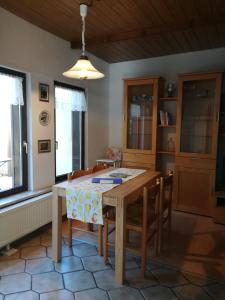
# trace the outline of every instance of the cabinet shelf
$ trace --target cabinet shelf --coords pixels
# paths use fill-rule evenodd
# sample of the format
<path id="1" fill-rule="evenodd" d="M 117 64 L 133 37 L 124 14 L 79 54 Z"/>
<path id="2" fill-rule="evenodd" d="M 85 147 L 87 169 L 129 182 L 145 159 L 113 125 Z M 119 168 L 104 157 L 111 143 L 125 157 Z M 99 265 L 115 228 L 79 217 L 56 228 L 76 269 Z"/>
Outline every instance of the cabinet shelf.
<path id="1" fill-rule="evenodd" d="M 162 101 L 177 101 L 177 97 L 160 97 L 159 100 Z"/>
<path id="2" fill-rule="evenodd" d="M 164 154 L 171 155 L 175 155 L 175 151 L 157 151 L 158 154 Z"/>
<path id="3" fill-rule="evenodd" d="M 158 125 L 159 128 L 176 128 L 176 125 Z"/>

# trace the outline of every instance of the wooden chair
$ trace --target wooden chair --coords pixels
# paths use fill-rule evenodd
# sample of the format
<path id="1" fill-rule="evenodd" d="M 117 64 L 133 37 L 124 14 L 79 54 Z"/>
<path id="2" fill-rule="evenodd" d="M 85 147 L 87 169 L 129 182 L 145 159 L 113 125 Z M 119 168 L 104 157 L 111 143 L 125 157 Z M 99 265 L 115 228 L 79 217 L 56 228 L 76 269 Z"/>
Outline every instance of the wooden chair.
<path id="1" fill-rule="evenodd" d="M 137 232 L 141 234 L 141 248 L 139 249 L 128 247 L 126 248 L 137 253 L 141 256 L 141 273 L 144 277 L 146 268 L 147 254 L 148 245 L 151 239 L 155 238 L 155 250 L 157 253 L 158 243 L 159 214 L 160 187 L 160 183 L 158 179 L 156 184 L 149 187 L 144 187 L 142 202 L 140 199 L 127 207 L 126 230 L 133 231 Z M 104 259 L 105 263 L 108 263 L 108 246 L 113 246 L 114 244 L 108 242 L 108 236 L 115 228 L 108 230 L 109 224 L 115 225 L 115 214 L 113 209 L 111 209 L 106 212 L 104 219 L 104 242 L 103 240 L 104 248 Z"/>
<path id="2" fill-rule="evenodd" d="M 73 171 L 70 175 L 69 173 L 67 177 L 69 181 L 84 176 L 89 175 L 93 173 L 93 169 L 89 169 L 85 170 L 79 170 Z M 69 245 L 72 246 L 73 228 L 73 221 L 72 219 L 68 219 L 68 235 Z M 100 225 L 98 225 L 98 247 L 99 255 L 102 255 L 102 226 Z M 87 226 L 87 231 L 93 232 L 93 224 L 88 223 Z M 76 229 L 81 230 L 80 228 L 76 228 Z"/>
<path id="3" fill-rule="evenodd" d="M 172 203 L 173 183 L 173 172 L 169 170 L 169 174 L 165 176 L 160 178 L 160 213 L 159 230 L 159 234 L 158 253 L 162 252 L 161 251 L 163 246 L 163 230 L 166 223 L 167 223 L 167 227 L 169 232 L 169 234 L 171 234 L 171 230 L 172 212 Z"/>
<path id="4" fill-rule="evenodd" d="M 93 173 L 95 173 L 102 170 L 106 169 L 109 167 L 105 164 L 98 164 L 100 165 L 95 165 L 92 170 Z"/>
<path id="5" fill-rule="evenodd" d="M 93 169 L 87 169 L 85 170 L 78 170 L 74 171 L 71 173 L 67 175 L 68 182 L 69 181 L 70 181 L 77 178 L 88 175 L 92 173 L 93 173 Z"/>

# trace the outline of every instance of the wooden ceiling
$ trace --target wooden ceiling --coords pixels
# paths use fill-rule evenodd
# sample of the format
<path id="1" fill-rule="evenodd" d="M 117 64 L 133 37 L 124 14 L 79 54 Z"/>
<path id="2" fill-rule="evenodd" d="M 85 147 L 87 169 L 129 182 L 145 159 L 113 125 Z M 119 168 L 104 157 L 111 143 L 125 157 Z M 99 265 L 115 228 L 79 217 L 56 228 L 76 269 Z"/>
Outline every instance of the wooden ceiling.
<path id="1" fill-rule="evenodd" d="M 86 1 L 68 0 L 0 0 L 0 6 L 8 10 L 18 16 L 70 42 L 72 48 L 81 48 L 81 22 L 79 10 L 79 3 L 85 3 L 90 5 L 86 21 L 86 38 L 87 50 L 97 56 L 110 63 L 160 56 L 164 55 L 221 47 L 225 46 L 225 0 L 92 0 Z"/>

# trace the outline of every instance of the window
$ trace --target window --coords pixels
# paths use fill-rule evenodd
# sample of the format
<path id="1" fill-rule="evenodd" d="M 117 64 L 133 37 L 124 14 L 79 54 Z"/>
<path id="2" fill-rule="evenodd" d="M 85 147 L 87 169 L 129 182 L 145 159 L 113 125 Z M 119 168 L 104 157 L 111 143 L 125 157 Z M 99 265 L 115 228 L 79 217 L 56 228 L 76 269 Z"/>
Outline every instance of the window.
<path id="1" fill-rule="evenodd" d="M 25 95 L 26 85 L 26 79 L 25 74 L 4 68 L 0 67 L 0 146 L 0 198 L 13 194 L 27 190 L 27 144 L 26 121 L 26 99 Z"/>
<path id="2" fill-rule="evenodd" d="M 79 88 L 69 85 L 55 82 L 55 129 L 56 151 L 55 155 L 56 159 L 56 181 L 66 179 L 67 174 L 72 171 L 78 169 L 83 168 L 84 164 L 84 120 L 86 108 L 86 104 L 85 93 L 83 89 Z"/>

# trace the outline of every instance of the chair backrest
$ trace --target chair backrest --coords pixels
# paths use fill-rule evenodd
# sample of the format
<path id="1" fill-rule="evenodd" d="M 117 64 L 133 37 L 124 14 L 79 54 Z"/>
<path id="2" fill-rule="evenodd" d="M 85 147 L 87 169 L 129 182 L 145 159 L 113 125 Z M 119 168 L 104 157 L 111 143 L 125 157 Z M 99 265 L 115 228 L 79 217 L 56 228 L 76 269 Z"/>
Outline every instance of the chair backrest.
<path id="1" fill-rule="evenodd" d="M 77 178 L 88 175 L 93 173 L 93 170 L 91 169 L 88 169 L 84 170 L 77 170 L 73 171 L 71 174 L 68 174 L 67 179 L 68 177 L 68 181 L 70 181 Z"/>
<path id="2" fill-rule="evenodd" d="M 154 214 L 157 216 L 159 213 L 160 192 L 160 182 L 158 179 L 155 184 L 148 187 L 144 187 L 143 196 L 143 226 L 146 226 L 148 221 L 147 219 L 149 214 L 149 210 L 152 209 L 154 209 Z"/>
<path id="3" fill-rule="evenodd" d="M 172 171 L 169 171 L 168 175 L 164 176 L 160 178 L 160 202 L 163 209 L 163 204 L 167 201 L 172 202 L 173 184 L 173 178 L 174 176 Z"/>
<path id="4" fill-rule="evenodd" d="M 98 164 L 100 165 L 95 165 L 92 170 L 93 173 L 103 170 L 108 168 L 109 167 L 105 164 Z"/>

